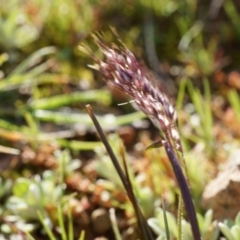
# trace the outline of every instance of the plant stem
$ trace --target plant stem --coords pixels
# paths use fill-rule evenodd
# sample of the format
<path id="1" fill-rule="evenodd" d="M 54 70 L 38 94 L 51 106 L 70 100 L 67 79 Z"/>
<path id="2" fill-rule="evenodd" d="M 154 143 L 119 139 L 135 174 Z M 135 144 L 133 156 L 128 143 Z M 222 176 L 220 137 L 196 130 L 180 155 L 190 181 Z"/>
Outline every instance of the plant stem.
<path id="1" fill-rule="evenodd" d="M 196 216 L 196 212 L 193 203 L 190 191 L 188 185 L 187 181 L 184 175 L 181 167 L 174 153 L 174 152 L 168 143 L 169 142 L 163 141 L 164 146 L 170 161 L 180 189 L 185 206 L 189 219 L 190 224 L 191 224 L 193 236 L 194 240 L 200 240 L 202 239 L 200 233 L 198 224 Z"/>

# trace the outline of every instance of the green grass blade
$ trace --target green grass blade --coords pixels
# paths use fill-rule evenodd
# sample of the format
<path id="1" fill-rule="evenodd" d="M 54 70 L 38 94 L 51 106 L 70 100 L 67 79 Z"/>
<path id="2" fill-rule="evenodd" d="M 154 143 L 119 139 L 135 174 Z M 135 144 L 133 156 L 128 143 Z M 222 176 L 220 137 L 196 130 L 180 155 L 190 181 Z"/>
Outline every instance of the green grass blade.
<path id="1" fill-rule="evenodd" d="M 107 105 L 111 103 L 111 97 L 109 91 L 103 90 L 90 90 L 92 91 L 79 92 L 75 92 L 68 95 L 69 94 L 64 94 L 52 97 L 50 97 L 38 100 L 34 100 L 31 104 L 31 108 L 35 110 L 40 109 L 52 109 L 57 108 L 71 104 L 82 102 L 100 102 Z"/>
<path id="2" fill-rule="evenodd" d="M 40 211 L 37 211 L 37 214 L 41 223 L 44 228 L 44 229 L 46 232 L 50 240 L 56 240 L 56 238 L 55 238 L 53 233 L 51 229 L 50 230 L 49 226 L 46 225 L 44 221 L 43 216 Z"/>
<path id="3" fill-rule="evenodd" d="M 61 205 L 59 205 L 57 209 L 58 215 L 58 220 L 61 231 L 61 236 L 62 240 L 67 240 L 67 236 L 66 231 L 64 224 L 64 218 Z"/>
<path id="4" fill-rule="evenodd" d="M 119 231 L 117 222 L 115 214 L 115 209 L 113 208 L 112 207 L 109 211 L 111 223 L 114 234 L 116 240 L 122 240 L 121 235 Z"/>
<path id="5" fill-rule="evenodd" d="M 176 103 L 176 110 L 179 111 L 180 111 L 181 107 L 182 109 L 184 99 L 185 91 L 186 91 L 187 81 L 190 81 L 186 79 L 183 79 L 180 84 L 180 85 L 177 98 Z"/>
<path id="6" fill-rule="evenodd" d="M 181 195 L 179 195 L 178 208 L 178 216 L 177 220 L 178 232 L 178 240 L 182 240 L 183 235 L 182 230 L 182 226 L 183 210 L 183 203 Z"/>
<path id="7" fill-rule="evenodd" d="M 85 231 L 83 229 L 80 234 L 79 240 L 84 240 L 85 238 Z"/>
<path id="8" fill-rule="evenodd" d="M 65 114 L 67 113 L 61 112 L 56 112 L 45 110 L 38 110 L 34 111 L 34 116 L 38 119 L 42 121 L 52 122 L 57 123 L 79 123 L 81 120 L 81 124 L 85 124 L 87 126 L 93 126 L 92 122 L 87 114 L 71 113 Z M 135 113 L 128 114 L 121 116 L 108 115 L 104 116 L 98 116 L 99 121 L 102 126 L 107 126 L 107 128 L 113 128 L 124 125 L 129 124 L 137 120 L 139 121 L 139 120 L 147 117 L 141 112 L 133 112 Z"/>
<path id="9" fill-rule="evenodd" d="M 229 101 L 231 105 L 234 110 L 237 117 L 238 121 L 240 121 L 240 99 L 236 90 L 230 90 L 227 95 L 228 99 L 228 101 Z"/>
<path id="10" fill-rule="evenodd" d="M 68 214 L 68 240 L 74 240 L 74 236 L 73 223 L 72 213 L 70 208 L 69 207 Z"/>
<path id="11" fill-rule="evenodd" d="M 76 140 L 69 141 L 64 139 L 60 139 L 56 141 L 62 146 L 62 147 L 67 148 L 78 151 L 80 150 L 84 151 L 89 150 L 93 150 L 97 147 L 102 146 L 102 142 L 92 142 L 78 141 L 74 141 Z"/>
<path id="12" fill-rule="evenodd" d="M 33 236 L 28 232 L 25 232 L 25 233 L 29 239 L 30 240 L 35 240 Z"/>
<path id="13" fill-rule="evenodd" d="M 206 102 L 205 106 L 204 104 L 205 110 L 205 121 L 202 121 L 205 126 L 206 133 L 209 140 L 210 142 L 212 138 L 212 119 L 211 102 L 211 95 L 209 83 L 207 79 L 204 79 L 203 83 L 204 85 L 204 91 Z"/>
<path id="14" fill-rule="evenodd" d="M 36 120 L 30 112 L 26 112 L 24 115 L 26 121 L 29 127 L 32 131 L 34 133 L 38 134 L 39 132 L 38 124 Z"/>
<path id="15" fill-rule="evenodd" d="M 55 53 L 56 52 L 56 48 L 51 46 L 47 47 L 45 47 L 38 50 L 31 55 L 15 68 L 9 76 L 9 77 L 15 75 L 20 74 L 27 70 L 30 66 L 31 67 L 37 62 L 44 56 Z"/>
<path id="16" fill-rule="evenodd" d="M 237 10 L 237 5 L 236 7 L 234 1 L 230 0 L 226 0 L 228 1 L 224 1 L 223 8 L 224 6 L 224 9 L 228 16 L 231 20 L 235 28 L 236 32 L 238 36 L 239 38 L 240 36 L 240 28 L 239 30 L 240 19 L 239 14 Z"/>
<path id="17" fill-rule="evenodd" d="M 230 230 L 227 225 L 223 224 L 225 223 L 220 222 L 219 224 L 218 222 L 218 225 L 221 231 L 225 237 L 229 240 L 235 240 Z"/>
<path id="18" fill-rule="evenodd" d="M 167 216 L 165 208 L 164 200 L 162 199 L 163 212 L 164 224 L 165 226 L 166 240 L 170 240 L 170 233 L 168 223 Z"/>

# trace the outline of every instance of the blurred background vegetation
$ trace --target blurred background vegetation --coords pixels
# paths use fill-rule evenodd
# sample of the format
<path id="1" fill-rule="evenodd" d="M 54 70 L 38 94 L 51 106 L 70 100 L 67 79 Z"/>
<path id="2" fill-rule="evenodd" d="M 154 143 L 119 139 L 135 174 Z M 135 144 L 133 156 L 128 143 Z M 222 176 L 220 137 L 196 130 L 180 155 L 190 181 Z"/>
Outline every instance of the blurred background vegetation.
<path id="1" fill-rule="evenodd" d="M 61 0 L 55 1 L 33 0 L 0 0 L 0 179 L 0 239 L 93 239 L 102 236 L 108 239 L 136 239 L 135 221 L 133 211 L 111 162 L 97 136 L 92 123 L 85 110 L 85 105 L 90 103 L 99 116 L 102 126 L 109 134 L 109 140 L 118 154 L 121 147 L 120 141 L 124 142 L 134 188 L 146 218 L 150 220 L 156 236 L 161 236 L 163 227 L 157 219 L 161 211 L 161 197 L 165 200 L 167 210 L 176 215 L 178 190 L 167 158 L 163 150 L 143 151 L 147 146 L 159 136 L 149 121 L 145 120 L 143 114 L 136 112 L 130 104 L 118 106 L 118 103 L 126 102 L 127 98 L 106 85 L 96 72 L 87 67 L 93 61 L 77 49 L 80 44 L 85 43 L 101 58 L 101 53 L 93 43 L 91 33 L 102 32 L 107 43 L 117 42 L 109 27 L 114 27 L 122 40 L 131 51 L 148 65 L 176 104 L 179 115 L 179 126 L 184 144 L 190 183 L 195 204 L 200 217 L 204 219 L 205 210 L 200 206 L 201 196 L 205 185 L 218 172 L 218 164 L 223 162 L 239 145 L 240 127 L 240 104 L 238 92 L 240 88 L 240 56 L 238 52 L 240 45 L 240 3 L 236 0 L 207 1 L 187 0 L 114 0 Z M 204 239 L 215 239 L 206 234 L 209 230 L 206 226 L 201 228 Z M 108 209 L 114 209 L 117 222 L 114 226 L 114 218 L 108 215 Z M 214 225 L 214 236 L 219 237 L 218 228 Z M 173 240 L 176 236 L 173 230 Z"/>

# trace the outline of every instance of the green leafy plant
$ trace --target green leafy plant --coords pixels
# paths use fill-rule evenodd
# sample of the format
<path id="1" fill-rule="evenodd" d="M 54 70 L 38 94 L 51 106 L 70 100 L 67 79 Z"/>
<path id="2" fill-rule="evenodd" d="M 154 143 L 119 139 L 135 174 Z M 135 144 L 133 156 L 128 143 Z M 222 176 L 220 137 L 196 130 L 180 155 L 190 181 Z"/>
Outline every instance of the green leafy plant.
<path id="1" fill-rule="evenodd" d="M 68 229 L 66 229 L 64 224 L 65 220 L 64 216 L 61 209 L 61 206 L 58 206 L 57 210 L 58 214 L 58 222 L 61 229 L 60 236 L 61 236 L 61 240 L 74 240 L 73 223 L 72 214 L 71 216 L 71 211 L 68 212 L 67 219 L 67 225 Z M 46 232 L 46 234 L 49 238 L 51 240 L 57 240 L 60 239 L 56 237 L 53 231 L 50 226 L 46 223 L 46 219 L 44 219 L 43 214 L 42 216 L 40 212 L 38 212 L 38 216 L 41 223 L 43 227 Z M 82 230 L 78 239 L 79 240 L 84 240 L 85 238 L 85 232 L 83 231 Z M 34 237 L 28 232 L 26 232 L 26 234 L 29 238 L 30 240 L 34 240 Z"/>
<path id="2" fill-rule="evenodd" d="M 42 176 L 42 178 L 37 174 L 34 179 L 18 178 L 13 187 L 13 196 L 11 196 L 7 202 L 6 206 L 9 211 L 16 216 L 18 216 L 22 219 L 27 221 L 31 219 L 32 220 L 38 220 L 38 211 L 40 211 L 44 216 L 49 223 L 52 224 L 52 220 L 56 219 L 56 214 L 55 210 L 56 203 L 63 197 L 62 193 L 64 189 L 64 184 L 55 185 L 55 177 L 53 172 L 49 171 L 45 171 Z M 54 210 L 49 212 L 47 210 L 48 208 Z"/>
<path id="3" fill-rule="evenodd" d="M 218 225 L 220 229 L 220 230 L 227 240 L 236 240 L 240 239 L 240 213 L 238 213 L 234 220 L 234 221 L 227 220 L 227 219 L 222 222 L 219 222 Z"/>
<path id="4" fill-rule="evenodd" d="M 191 125 L 192 129 L 186 131 L 182 130 L 181 134 L 186 135 L 183 137 L 187 138 L 197 144 L 203 143 L 205 148 L 210 156 L 214 151 L 214 136 L 212 131 L 213 123 L 213 119 L 211 107 L 211 100 L 210 87 L 207 79 L 203 80 L 204 90 L 204 97 L 201 93 L 200 90 L 194 87 L 190 79 L 187 79 L 181 83 L 178 101 L 177 109 L 180 109 L 183 100 L 183 96 L 186 90 L 187 89 L 193 105 L 188 105 L 189 119 L 190 124 L 187 125 L 188 129 Z M 181 129 L 184 129 L 183 125 L 181 125 Z M 188 135 L 185 133 L 191 133 Z"/>
<path id="5" fill-rule="evenodd" d="M 52 54 L 56 53 L 56 48 L 54 47 L 48 46 L 50 47 L 45 47 L 38 50 L 33 53 L 27 58 L 23 61 L 15 68 L 5 77 L 2 80 L 0 86 L 0 91 L 7 91 L 15 89 L 17 89 L 20 87 L 32 86 L 36 84 L 37 77 L 41 74 L 44 74 L 45 71 L 51 67 L 50 61 L 48 60 L 43 62 L 39 64 L 44 57 Z"/>
<path id="6" fill-rule="evenodd" d="M 111 134 L 108 136 L 108 140 L 113 150 L 116 154 L 117 159 L 119 159 L 119 163 L 123 171 L 124 169 L 124 164 L 121 160 L 123 156 L 122 155 L 122 151 L 124 151 L 124 156 L 126 156 L 127 166 L 129 177 L 130 178 L 134 193 L 145 216 L 150 216 L 154 209 L 154 203 L 157 198 L 153 195 L 155 195 L 152 189 L 148 186 L 142 186 L 141 182 L 136 178 L 130 164 L 129 163 L 127 154 L 123 148 L 123 144 L 120 138 L 115 134 Z M 102 148 L 98 147 L 96 151 L 99 161 L 94 163 L 95 168 L 98 174 L 105 179 L 106 179 L 105 184 L 109 186 L 110 185 L 112 190 L 117 188 L 123 190 L 124 187 L 118 174 L 113 164 L 111 159 L 105 153 Z M 129 206 L 123 206 L 128 209 L 129 209 Z M 106 189 L 109 187 L 105 187 Z"/>
<path id="7" fill-rule="evenodd" d="M 214 38 L 210 40 L 206 48 L 204 47 L 203 40 L 203 36 L 198 34 L 202 33 L 201 32 L 203 27 L 203 22 L 197 21 L 192 27 L 182 38 L 179 44 L 179 48 L 181 52 L 179 56 L 180 61 L 182 61 L 186 65 L 184 69 L 184 73 L 187 77 L 191 77 L 195 78 L 200 77 L 207 77 L 212 75 L 214 71 L 220 70 L 223 65 L 224 64 L 228 63 L 222 60 L 217 61 L 215 56 L 217 52 L 217 40 Z M 193 38 L 198 35 L 197 39 Z M 193 42 L 190 44 L 191 40 Z"/>
<path id="8" fill-rule="evenodd" d="M 240 37 L 240 32 L 238 26 L 240 22 L 240 18 L 236 8 L 235 3 L 231 0 L 227 0 L 226 2 L 225 0 L 223 5 L 226 12 L 226 13 L 231 20 L 232 23 L 235 31 L 238 38 Z"/>
<path id="9" fill-rule="evenodd" d="M 3 14 L 0 14 L 0 35 L 1 33 L 0 45 L 4 47 L 6 49 L 21 48 L 32 42 L 38 38 L 40 33 L 40 28 L 39 28 L 34 24 L 30 21 L 26 13 L 21 8 L 21 10 L 17 8 L 13 9 L 11 7 L 11 11 L 8 12 L 8 16 L 4 19 Z M 3 12 L 3 8 L 0 13 Z M 10 5 L 8 2 L 8 3 L 10 8 Z M 6 5 L 5 8 L 7 9 Z"/>
<path id="10" fill-rule="evenodd" d="M 202 238 L 208 240 L 217 240 L 219 236 L 219 229 L 217 223 L 217 221 L 213 221 L 212 216 L 212 211 L 210 210 L 206 212 L 204 216 L 198 214 L 198 220 Z M 157 208 L 155 211 L 155 217 L 148 219 L 148 222 L 151 227 L 156 234 L 157 234 L 159 239 L 167 239 L 166 236 L 166 229 L 164 221 L 164 210 L 161 208 Z M 166 211 L 166 215 L 171 238 L 178 239 L 178 225 L 176 217 L 172 214 L 170 212 Z M 182 239 L 187 240 L 194 240 L 194 239 L 191 232 L 189 223 L 184 219 L 182 219 Z"/>
<path id="11" fill-rule="evenodd" d="M 0 175 L 0 198 L 1 198 L 9 192 L 12 186 L 12 181 L 9 179 L 4 180 Z"/>
<path id="12" fill-rule="evenodd" d="M 68 201 L 73 198 L 73 195 L 65 195 L 64 193 L 66 186 L 63 179 L 70 174 L 72 174 L 75 169 L 79 168 L 79 161 L 75 160 L 71 160 L 69 153 L 66 151 L 64 152 L 57 152 L 56 155 L 58 158 L 58 168 L 55 172 L 50 170 L 44 171 L 42 175 L 35 175 L 32 179 L 24 178 L 18 178 L 13 185 L 12 190 L 13 194 L 7 201 L 6 206 L 6 210 L 12 214 L 5 217 L 7 221 L 12 221 L 16 227 L 26 232 L 31 231 L 37 227 L 39 219 L 50 229 L 58 223 L 59 215 L 63 215 L 62 210 L 69 207 Z M 32 223 L 29 223 L 30 219 Z"/>

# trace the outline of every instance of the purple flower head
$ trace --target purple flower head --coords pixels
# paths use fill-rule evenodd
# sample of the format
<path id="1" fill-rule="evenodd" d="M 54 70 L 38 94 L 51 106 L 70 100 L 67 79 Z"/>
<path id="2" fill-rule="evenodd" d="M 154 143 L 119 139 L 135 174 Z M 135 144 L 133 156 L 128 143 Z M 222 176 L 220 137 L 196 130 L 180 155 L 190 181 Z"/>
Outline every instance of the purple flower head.
<path id="1" fill-rule="evenodd" d="M 107 83 L 111 84 L 119 90 L 129 95 L 136 104 L 152 121 L 161 132 L 164 139 L 167 139 L 172 142 L 172 146 L 177 150 L 182 151 L 178 132 L 176 127 L 177 115 L 175 110 L 168 97 L 158 84 L 154 76 L 146 66 L 136 58 L 130 50 L 120 42 L 122 46 L 118 47 L 115 45 L 108 46 L 98 37 L 94 36 L 96 43 L 100 49 L 104 56 L 104 60 L 100 60 L 90 54 L 93 58 L 98 66 L 98 70 L 102 75 Z"/>

